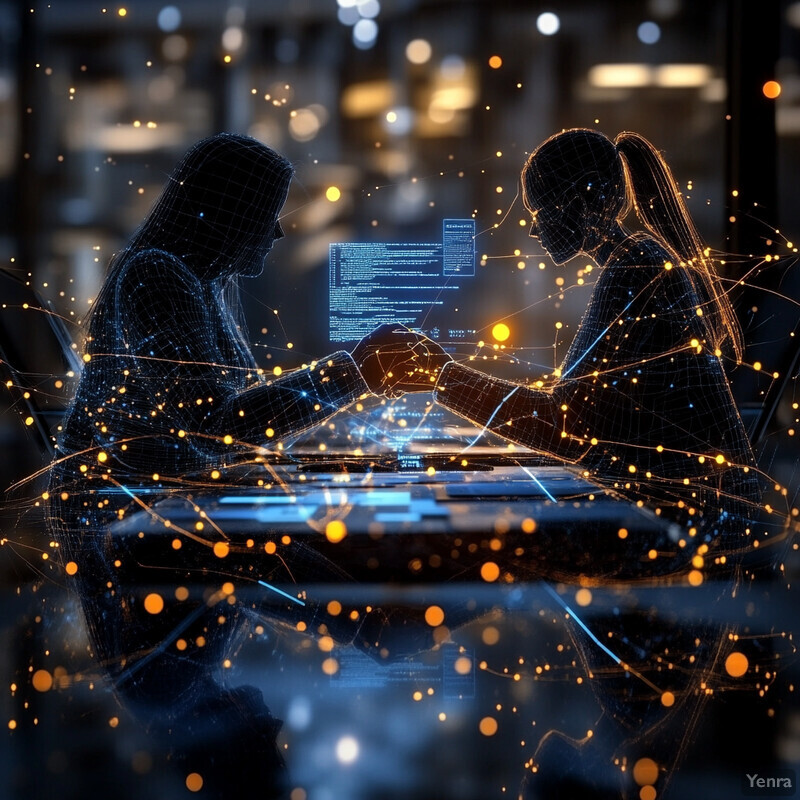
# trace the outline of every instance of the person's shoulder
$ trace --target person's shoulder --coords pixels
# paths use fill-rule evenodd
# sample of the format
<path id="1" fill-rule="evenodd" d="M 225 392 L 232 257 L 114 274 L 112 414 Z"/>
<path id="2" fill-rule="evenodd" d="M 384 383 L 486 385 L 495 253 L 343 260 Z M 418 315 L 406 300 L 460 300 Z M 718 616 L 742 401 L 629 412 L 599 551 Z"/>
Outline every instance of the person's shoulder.
<path id="1" fill-rule="evenodd" d="M 160 249 L 151 248 L 134 251 L 125 255 L 118 274 L 118 289 L 124 293 L 148 290 L 169 294 L 171 289 L 181 289 L 193 292 L 199 291 L 199 281 L 183 260 L 173 254 Z"/>
<path id="2" fill-rule="evenodd" d="M 650 234 L 642 233 L 633 233 L 615 248 L 609 259 L 609 266 L 618 268 L 631 267 L 652 267 L 663 269 L 673 261 L 673 257 L 662 243 Z"/>

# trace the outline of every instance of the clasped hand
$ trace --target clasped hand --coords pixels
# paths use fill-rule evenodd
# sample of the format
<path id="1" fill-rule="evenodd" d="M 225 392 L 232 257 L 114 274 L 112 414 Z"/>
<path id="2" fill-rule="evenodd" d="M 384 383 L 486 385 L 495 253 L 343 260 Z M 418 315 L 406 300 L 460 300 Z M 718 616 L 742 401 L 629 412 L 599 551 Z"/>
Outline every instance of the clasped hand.
<path id="1" fill-rule="evenodd" d="M 389 397 L 398 397 L 407 392 L 417 392 L 432 391 L 444 366 L 453 360 L 438 343 L 399 324 L 389 323 L 380 326 L 363 338 L 352 351 L 352 355 L 371 392 Z"/>

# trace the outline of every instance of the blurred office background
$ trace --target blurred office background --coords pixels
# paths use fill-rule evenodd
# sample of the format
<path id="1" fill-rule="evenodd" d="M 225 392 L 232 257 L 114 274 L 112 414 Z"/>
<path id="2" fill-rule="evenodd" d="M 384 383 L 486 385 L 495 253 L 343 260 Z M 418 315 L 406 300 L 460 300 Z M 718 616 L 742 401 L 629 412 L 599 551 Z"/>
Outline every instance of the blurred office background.
<path id="1" fill-rule="evenodd" d="M 283 219 L 287 237 L 274 248 L 263 276 L 245 284 L 246 312 L 258 360 L 287 368 L 332 350 L 327 325 L 327 260 L 330 241 L 436 241 L 444 217 L 476 217 L 479 272 L 465 303 L 480 338 L 489 340 L 492 323 L 509 318 L 512 346 L 524 348 L 531 373 L 553 368 L 554 322 L 563 320 L 557 351 L 562 357 L 592 286 L 582 261 L 557 269 L 527 236 L 526 214 L 516 196 L 520 169 L 532 148 L 563 127 L 594 127 L 612 137 L 622 130 L 637 130 L 664 152 L 705 241 L 721 256 L 725 276 L 734 280 L 767 252 L 790 260 L 800 227 L 800 3 L 774 0 L 605 0 L 223 0 L 100 2 L 81 0 L 0 4 L 0 265 L 30 279 L 75 327 L 90 306 L 109 259 L 137 227 L 181 154 L 197 139 L 221 131 L 248 133 L 287 155 L 298 171 Z M 2 798 L 140 797 L 144 789 L 164 798 L 187 794 L 181 778 L 147 752 L 147 740 L 92 675 L 74 605 L 40 557 L 49 543 L 16 493 L 3 515 L 11 546 L 0 551 L 3 603 L 0 702 L 5 741 Z M 526 752 L 517 741 L 530 735 L 505 726 L 514 751 L 498 737 L 463 736 L 410 710 L 397 726 L 415 728 L 419 741 L 406 749 L 404 767 L 376 760 L 368 773 L 348 772 L 346 792 L 327 796 L 323 785 L 305 789 L 310 797 L 488 797 L 515 796 Z M 800 713 L 783 676 L 771 715 L 758 697 L 739 706 L 738 721 L 763 729 L 774 764 L 800 761 Z M 295 732 L 318 730 L 319 753 L 307 744 L 306 760 L 331 758 L 325 769 L 346 769 L 354 749 L 349 741 L 336 758 L 325 750 L 325 724 L 309 724 L 311 700 L 284 676 L 275 714 L 295 721 Z M 41 456 L 12 408 L 0 422 L 3 487 L 41 467 Z M 697 746 L 721 776 L 742 732 L 730 733 L 719 740 L 704 732 Z M 790 398 L 778 423 L 783 447 L 775 467 L 790 488 L 796 480 L 789 430 L 793 424 Z M 379 737 L 380 697 L 360 695 L 362 738 Z M 49 693 L 36 690 L 31 677 L 48 662 L 86 679 L 56 681 Z M 270 641 L 260 645 L 281 660 L 294 645 Z M 475 786 L 506 757 L 503 778 Z M 525 630 L 548 646 L 548 632 Z M 473 634 L 478 648 L 488 641 L 479 630 Z M 512 639 L 517 622 L 504 620 Z M 698 755 L 692 775 L 703 775 Z"/>

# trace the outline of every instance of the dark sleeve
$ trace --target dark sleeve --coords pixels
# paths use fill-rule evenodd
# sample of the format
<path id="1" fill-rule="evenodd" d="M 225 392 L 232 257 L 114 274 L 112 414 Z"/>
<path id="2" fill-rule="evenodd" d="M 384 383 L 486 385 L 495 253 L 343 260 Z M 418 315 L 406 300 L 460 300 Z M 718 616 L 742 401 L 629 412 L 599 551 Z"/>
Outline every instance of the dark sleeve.
<path id="1" fill-rule="evenodd" d="M 696 474 L 699 454 L 707 458 L 719 453 L 738 461 L 750 459 L 749 450 L 722 366 L 706 333 L 692 286 L 682 269 L 650 264 L 629 266 L 619 265 L 605 268 L 557 378 L 538 389 L 492 378 L 457 363 L 446 367 L 438 384 L 437 401 L 459 414 L 511 440 L 566 461 L 579 461 L 600 468 L 652 470 L 662 476 Z"/>
<path id="2" fill-rule="evenodd" d="M 571 433 L 567 424 L 568 416 L 562 409 L 563 384 L 556 384 L 546 390 L 527 387 L 517 383 L 487 376 L 480 371 L 453 362 L 444 367 L 434 396 L 438 403 L 485 429 L 530 448 L 565 461 L 577 462 L 588 448 L 587 443 Z"/>
<path id="3" fill-rule="evenodd" d="M 343 352 L 335 353 L 307 368 L 287 373 L 271 380 L 259 380 L 247 370 L 252 385 L 247 387 L 240 368 L 224 363 L 213 332 L 219 328 L 208 307 L 201 282 L 177 258 L 159 251 L 149 251 L 136 257 L 126 269 L 118 284 L 117 306 L 120 310 L 120 327 L 124 330 L 126 350 L 131 355 L 140 389 L 150 387 L 151 403 L 179 430 L 201 435 L 195 444 L 202 447 L 202 434 L 209 437 L 209 448 L 214 438 L 229 435 L 240 441 L 262 443 L 292 435 L 321 422 L 369 390 L 349 354 Z"/>
<path id="4" fill-rule="evenodd" d="M 254 442 L 287 437 L 318 424 L 363 395 L 369 394 L 369 390 L 352 357 L 346 351 L 338 351 L 309 366 L 254 386 L 244 391 L 230 395 L 208 419 L 206 430 L 210 433 L 223 436 L 229 434 L 238 440 Z"/>

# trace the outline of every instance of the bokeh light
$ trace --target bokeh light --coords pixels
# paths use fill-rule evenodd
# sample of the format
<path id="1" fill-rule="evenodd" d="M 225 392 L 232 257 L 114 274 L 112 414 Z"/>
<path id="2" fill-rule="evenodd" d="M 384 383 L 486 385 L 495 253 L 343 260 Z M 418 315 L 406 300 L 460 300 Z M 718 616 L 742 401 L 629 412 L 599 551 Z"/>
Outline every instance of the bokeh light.
<path id="1" fill-rule="evenodd" d="M 554 12 L 544 12 L 539 15 L 536 20 L 536 26 L 538 31 L 542 34 L 548 36 L 556 34 L 560 28 L 560 19 Z"/>
<path id="2" fill-rule="evenodd" d="M 661 30 L 659 25 L 652 21 L 645 21 L 640 24 L 637 29 L 637 36 L 642 43 L 650 45 L 658 42 L 661 36 Z"/>

